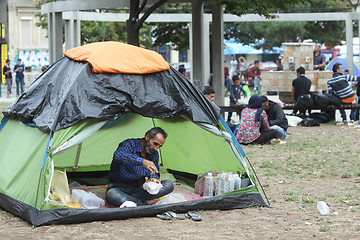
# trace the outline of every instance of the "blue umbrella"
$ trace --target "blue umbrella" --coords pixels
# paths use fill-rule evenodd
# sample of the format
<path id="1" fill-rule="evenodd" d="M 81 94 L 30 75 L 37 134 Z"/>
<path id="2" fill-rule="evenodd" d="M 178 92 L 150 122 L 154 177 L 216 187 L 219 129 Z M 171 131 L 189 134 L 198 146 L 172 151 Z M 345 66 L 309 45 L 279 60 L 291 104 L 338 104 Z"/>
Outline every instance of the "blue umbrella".
<path id="1" fill-rule="evenodd" d="M 333 65 L 337 63 L 340 63 L 343 67 L 344 70 L 348 69 L 347 68 L 347 61 L 346 56 L 341 56 L 337 57 L 332 60 L 326 65 L 325 70 L 327 70 L 332 71 Z M 359 72 L 360 73 L 358 64 L 354 61 L 353 62 L 353 75 L 355 76 L 359 76 Z"/>

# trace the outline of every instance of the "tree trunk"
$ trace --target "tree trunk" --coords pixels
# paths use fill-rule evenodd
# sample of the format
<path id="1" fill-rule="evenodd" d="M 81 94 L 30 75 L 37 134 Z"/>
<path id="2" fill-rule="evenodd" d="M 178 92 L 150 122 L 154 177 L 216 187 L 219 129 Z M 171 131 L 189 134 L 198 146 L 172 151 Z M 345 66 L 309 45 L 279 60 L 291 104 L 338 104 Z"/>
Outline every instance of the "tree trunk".
<path id="1" fill-rule="evenodd" d="M 130 13 L 129 18 L 127 21 L 127 42 L 132 45 L 139 46 L 139 29 L 140 31 L 139 22 L 139 12 L 138 14 L 139 6 L 139 0 L 131 0 L 130 3 Z"/>
<path id="2" fill-rule="evenodd" d="M 139 46 L 139 32 L 138 23 L 130 20 L 127 20 L 127 40 L 128 44 L 135 45 L 135 46 Z"/>

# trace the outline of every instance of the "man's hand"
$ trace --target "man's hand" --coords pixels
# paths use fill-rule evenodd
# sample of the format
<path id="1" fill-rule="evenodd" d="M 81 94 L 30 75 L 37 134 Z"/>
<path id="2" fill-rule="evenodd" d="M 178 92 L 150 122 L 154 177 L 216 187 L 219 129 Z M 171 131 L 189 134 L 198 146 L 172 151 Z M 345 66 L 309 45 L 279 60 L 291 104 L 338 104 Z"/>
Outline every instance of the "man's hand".
<path id="1" fill-rule="evenodd" d="M 149 170 L 152 174 L 154 173 L 158 173 L 158 170 L 154 163 L 151 161 L 144 159 L 142 165 L 145 168 Z"/>
<path id="2" fill-rule="evenodd" d="M 150 200 L 146 200 L 147 205 L 151 205 L 155 204 L 159 201 L 161 200 L 158 198 Z"/>

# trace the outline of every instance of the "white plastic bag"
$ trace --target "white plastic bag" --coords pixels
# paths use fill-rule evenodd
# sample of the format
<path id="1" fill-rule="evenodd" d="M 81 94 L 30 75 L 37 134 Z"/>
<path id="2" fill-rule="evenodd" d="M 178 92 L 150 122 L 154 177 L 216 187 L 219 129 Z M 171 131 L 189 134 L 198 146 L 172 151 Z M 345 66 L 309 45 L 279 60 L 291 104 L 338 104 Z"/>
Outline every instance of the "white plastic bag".
<path id="1" fill-rule="evenodd" d="M 72 192 L 71 197 L 71 201 L 76 204 L 79 204 L 82 208 L 91 209 L 97 209 L 101 207 L 105 206 L 105 201 L 94 194 L 90 192 L 87 192 L 83 190 L 77 189 L 73 189 Z"/>
<path id="2" fill-rule="evenodd" d="M 161 184 L 149 181 L 143 184 L 143 189 L 145 190 L 149 193 L 153 195 L 157 194 L 161 189 L 164 186 Z"/>

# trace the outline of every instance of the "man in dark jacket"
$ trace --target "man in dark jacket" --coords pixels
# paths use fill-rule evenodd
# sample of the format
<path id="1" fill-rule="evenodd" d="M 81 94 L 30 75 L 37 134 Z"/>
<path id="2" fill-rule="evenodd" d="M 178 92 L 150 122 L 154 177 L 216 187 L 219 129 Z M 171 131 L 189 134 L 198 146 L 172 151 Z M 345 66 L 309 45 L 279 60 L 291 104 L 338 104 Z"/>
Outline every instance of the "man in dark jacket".
<path id="1" fill-rule="evenodd" d="M 262 107 L 266 112 L 267 113 L 270 126 L 270 129 L 274 129 L 276 132 L 276 138 L 285 139 L 287 134 L 288 122 L 288 121 L 280 105 L 268 99 L 266 96 L 262 95 L 261 97 L 262 103 Z"/>

